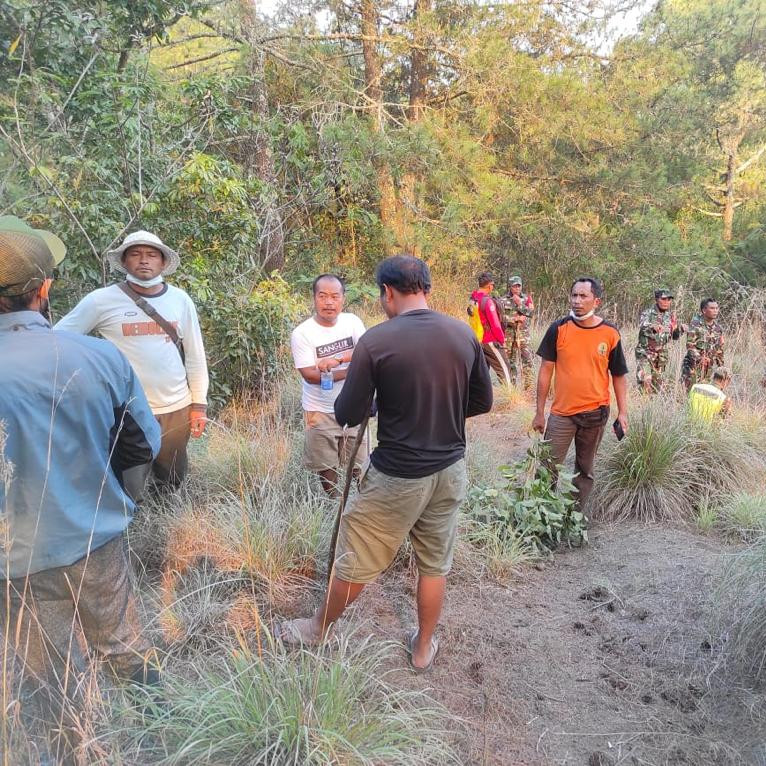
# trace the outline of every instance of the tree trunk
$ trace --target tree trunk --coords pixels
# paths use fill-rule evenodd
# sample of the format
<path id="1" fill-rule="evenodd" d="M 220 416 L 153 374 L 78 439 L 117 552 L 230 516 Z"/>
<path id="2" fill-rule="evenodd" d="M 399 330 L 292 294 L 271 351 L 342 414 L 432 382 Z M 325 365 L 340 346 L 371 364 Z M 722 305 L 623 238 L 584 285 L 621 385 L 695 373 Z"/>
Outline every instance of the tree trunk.
<path id="1" fill-rule="evenodd" d="M 410 125 L 415 125 L 420 121 L 425 109 L 429 72 L 429 58 L 424 46 L 425 38 L 423 31 L 423 16 L 431 10 L 433 0 L 416 0 L 414 7 L 413 30 L 414 45 L 410 57 L 410 77 L 409 100 L 407 115 Z M 401 222 L 400 227 L 404 236 L 403 247 L 409 252 L 416 256 L 421 253 L 415 236 L 414 221 L 418 205 L 417 192 L 417 174 L 409 168 L 403 175 L 401 187 L 402 204 L 400 208 Z"/>
<path id="2" fill-rule="evenodd" d="M 365 94 L 368 100 L 367 106 L 371 113 L 373 131 L 377 133 L 381 142 L 385 140 L 385 126 L 382 84 L 382 67 L 374 38 L 378 36 L 378 11 L 373 0 L 361 0 L 360 8 L 361 12 L 362 43 L 365 74 Z M 375 166 L 380 201 L 379 206 L 380 221 L 387 233 L 393 233 L 398 240 L 397 209 L 397 200 L 392 175 L 385 160 L 377 159 Z M 399 242 L 393 246 L 387 242 L 385 250 L 389 253 L 394 251 Z"/>
<path id="3" fill-rule="evenodd" d="M 425 36 L 423 32 L 423 16 L 431 11 L 432 5 L 432 0 L 416 0 L 414 7 L 414 46 L 411 53 L 411 62 L 409 100 L 407 115 L 410 122 L 417 123 L 422 116 L 426 101 L 429 70 L 429 61 L 428 54 L 425 48 Z"/>
<path id="4" fill-rule="evenodd" d="M 126 67 L 128 62 L 131 48 L 130 42 L 127 47 L 123 48 L 120 53 L 116 69 L 117 73 L 122 73 Z"/>
<path id="5" fill-rule="evenodd" d="M 284 242 L 284 226 L 278 203 L 277 177 L 274 159 L 269 135 L 265 127 L 269 118 L 269 105 L 265 79 L 265 53 L 255 46 L 256 21 L 254 0 L 242 0 L 241 5 L 245 36 L 251 43 L 249 67 L 251 79 L 252 113 L 254 128 L 252 139 L 253 143 L 253 162 L 256 175 L 265 188 L 256 202 L 261 213 L 260 260 L 266 272 L 283 268 L 285 263 Z"/>
<path id="6" fill-rule="evenodd" d="M 735 198 L 734 187 L 736 168 L 736 150 L 731 149 L 727 154 L 727 166 L 725 176 L 725 185 L 723 215 L 723 241 L 728 242 L 732 241 L 733 232 L 734 210 Z"/>

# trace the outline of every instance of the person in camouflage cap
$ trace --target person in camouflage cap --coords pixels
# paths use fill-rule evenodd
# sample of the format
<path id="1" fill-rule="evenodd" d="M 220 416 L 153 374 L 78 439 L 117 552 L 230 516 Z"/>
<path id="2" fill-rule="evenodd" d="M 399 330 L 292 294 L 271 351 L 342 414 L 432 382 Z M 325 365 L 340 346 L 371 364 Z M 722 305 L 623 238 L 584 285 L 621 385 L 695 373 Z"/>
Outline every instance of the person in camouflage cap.
<path id="1" fill-rule="evenodd" d="M 683 361 L 681 378 L 688 392 L 695 383 L 709 382 L 713 369 L 724 366 L 724 335 L 721 326 L 718 322 L 719 308 L 717 301 L 712 298 L 706 298 L 701 301 L 699 314 L 694 317 L 687 329 L 687 352 Z"/>
<path id="2" fill-rule="evenodd" d="M 679 325 L 675 313 L 670 309 L 674 295 L 666 288 L 654 290 L 655 304 L 642 313 L 639 322 L 638 342 L 635 350 L 636 362 L 636 376 L 639 387 L 647 393 L 656 393 L 664 386 L 666 369 L 668 361 L 668 346 L 671 340 L 678 340 L 685 329 L 683 325 Z"/>
<path id="3" fill-rule="evenodd" d="M 505 347 L 510 363 L 510 372 L 513 383 L 517 381 L 519 370 L 519 366 L 524 390 L 531 390 L 533 383 L 533 355 L 530 349 L 530 320 L 533 314 L 534 306 L 531 296 L 522 292 L 522 279 L 518 276 L 511 276 L 508 281 L 508 294 L 501 299 L 507 325 Z"/>

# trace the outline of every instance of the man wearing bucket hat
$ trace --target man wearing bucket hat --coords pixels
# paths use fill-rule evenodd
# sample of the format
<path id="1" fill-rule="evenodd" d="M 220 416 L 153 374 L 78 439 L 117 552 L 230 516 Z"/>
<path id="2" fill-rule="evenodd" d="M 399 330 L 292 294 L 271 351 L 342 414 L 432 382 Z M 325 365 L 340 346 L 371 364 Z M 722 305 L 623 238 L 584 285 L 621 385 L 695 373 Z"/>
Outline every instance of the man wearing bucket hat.
<path id="1" fill-rule="evenodd" d="M 204 346 L 196 309 L 190 297 L 182 290 L 165 282 L 164 278 L 177 270 L 180 256 L 155 235 L 146 231 L 138 231 L 127 236 L 121 245 L 106 255 L 113 269 L 124 274 L 127 281 L 96 290 L 84 297 L 74 309 L 56 324 L 56 328 L 86 334 L 94 331 L 115 344 L 127 357 L 139 377 L 153 411 L 162 429 L 162 446 L 153 467 L 154 478 L 163 486 L 178 487 L 188 471 L 187 445 L 190 436 L 199 437 L 205 429 L 208 377 Z M 134 498 L 140 499 L 147 471 L 139 471 L 128 477 L 128 489 Z"/>
<path id="2" fill-rule="evenodd" d="M 505 334 L 505 348 L 510 364 L 510 372 L 511 380 L 516 384 L 520 367 L 522 384 L 525 391 L 531 391 L 533 383 L 533 355 L 530 349 L 530 321 L 534 310 L 534 306 L 531 295 L 522 293 L 522 281 L 520 276 L 511 276 L 508 281 L 508 294 L 500 299 L 506 319 L 507 327 Z"/>
<path id="3" fill-rule="evenodd" d="M 55 235 L 31 228 L 15 216 L 0 217 L 0 400 L 0 618 L 3 671 L 9 673 L 14 661 L 19 665 L 24 689 L 22 713 L 29 717 L 33 742 L 57 761 L 70 762 L 82 692 L 82 675 L 87 663 L 83 639 L 100 654 L 112 671 L 140 682 L 157 681 L 157 670 L 148 663 L 153 651 L 144 633 L 132 586 L 123 537 L 135 507 L 120 485 L 123 472 L 152 460 L 160 445 L 160 430 L 133 369 L 117 348 L 103 340 L 52 330 L 45 316 L 53 268 L 64 258 L 65 246 Z"/>
<path id="4" fill-rule="evenodd" d="M 659 288 L 654 291 L 655 304 L 642 313 L 639 322 L 638 342 L 635 350 L 636 362 L 636 376 L 639 387 L 647 393 L 657 393 L 665 384 L 665 373 L 668 361 L 668 347 L 671 340 L 678 340 L 685 330 L 684 326 L 678 323 L 675 313 L 672 309 L 673 293 L 667 288 Z"/>

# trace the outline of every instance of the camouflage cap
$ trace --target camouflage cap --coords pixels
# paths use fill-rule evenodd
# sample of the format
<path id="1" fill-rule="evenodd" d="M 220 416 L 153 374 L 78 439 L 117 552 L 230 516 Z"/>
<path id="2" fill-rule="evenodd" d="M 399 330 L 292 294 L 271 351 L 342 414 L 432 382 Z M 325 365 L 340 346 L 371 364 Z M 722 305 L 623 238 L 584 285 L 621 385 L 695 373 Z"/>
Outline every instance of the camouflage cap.
<path id="1" fill-rule="evenodd" d="M 0 216 L 0 295 L 15 296 L 29 292 L 41 286 L 45 280 L 51 277 L 54 269 L 64 258 L 66 251 L 64 243 L 55 235 L 47 231 L 34 229 L 16 216 Z"/>
<path id="2" fill-rule="evenodd" d="M 522 285 L 522 280 L 520 276 L 516 275 L 509 277 L 508 281 L 508 285 L 510 286 L 517 285 Z"/>
<path id="3" fill-rule="evenodd" d="M 655 301 L 663 298 L 674 299 L 674 296 L 671 290 L 667 288 L 659 288 L 654 291 Z"/>

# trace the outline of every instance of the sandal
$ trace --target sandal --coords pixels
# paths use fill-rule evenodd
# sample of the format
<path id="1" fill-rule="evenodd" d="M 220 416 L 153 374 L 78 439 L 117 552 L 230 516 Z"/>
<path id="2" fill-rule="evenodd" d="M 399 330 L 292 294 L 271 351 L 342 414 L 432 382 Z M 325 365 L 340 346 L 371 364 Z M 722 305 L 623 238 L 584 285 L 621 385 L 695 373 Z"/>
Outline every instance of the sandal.
<path id="1" fill-rule="evenodd" d="M 409 656 L 409 661 L 410 667 L 414 672 L 419 674 L 424 673 L 430 670 L 439 652 L 439 642 L 436 636 L 432 636 L 431 643 L 432 654 L 429 661 L 425 666 L 421 667 L 414 665 L 413 660 L 413 655 L 418 635 L 418 629 L 414 629 L 407 635 L 405 643 L 406 649 Z"/>

